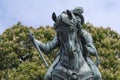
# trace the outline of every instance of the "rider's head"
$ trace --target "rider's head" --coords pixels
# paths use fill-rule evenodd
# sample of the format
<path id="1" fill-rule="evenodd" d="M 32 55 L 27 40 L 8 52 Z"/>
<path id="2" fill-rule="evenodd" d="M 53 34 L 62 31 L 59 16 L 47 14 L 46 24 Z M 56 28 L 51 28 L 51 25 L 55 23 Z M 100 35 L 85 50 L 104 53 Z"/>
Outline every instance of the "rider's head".
<path id="1" fill-rule="evenodd" d="M 72 11 L 75 16 L 78 16 L 81 22 L 82 25 L 84 22 L 84 18 L 82 14 L 84 11 L 82 7 L 77 7 L 72 10 Z"/>
<path id="2" fill-rule="evenodd" d="M 82 25 L 84 22 L 84 18 L 82 14 L 84 11 L 82 7 L 77 7 L 72 10 L 73 13 L 76 17 L 78 21 L 78 26 L 77 27 L 79 32 L 77 33 L 81 33 Z"/>

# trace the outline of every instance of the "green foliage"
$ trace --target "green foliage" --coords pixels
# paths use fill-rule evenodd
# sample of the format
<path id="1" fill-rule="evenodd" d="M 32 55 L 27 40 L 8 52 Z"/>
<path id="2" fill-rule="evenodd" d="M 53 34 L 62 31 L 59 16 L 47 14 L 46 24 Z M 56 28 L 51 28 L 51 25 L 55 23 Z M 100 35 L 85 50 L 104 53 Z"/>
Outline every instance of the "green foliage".
<path id="1" fill-rule="evenodd" d="M 44 76 L 47 69 L 46 69 L 44 64 L 39 57 L 37 50 L 33 46 L 28 38 L 28 29 L 29 29 L 34 33 L 35 39 L 36 37 L 39 41 L 40 40 L 45 43 L 52 40 L 55 34 L 55 32 L 53 28 L 48 26 L 46 27 L 42 27 L 42 26 L 36 29 L 35 29 L 31 27 L 23 26 L 19 21 L 19 23 L 8 29 L 1 35 L 0 36 L 0 79 L 3 80 L 21 80 L 19 79 L 26 80 L 36 80 L 43 79 Z M 101 63 L 99 67 L 103 77 L 103 80 L 120 80 L 120 62 L 116 56 L 119 54 L 120 54 L 120 38 L 119 34 L 113 31 L 109 28 L 97 28 L 92 25 L 84 24 L 83 27 L 84 28 L 89 32 L 90 32 L 92 36 L 96 47 L 100 57 Z M 44 55 L 47 60 L 48 63 L 51 64 L 58 50 L 56 49 L 47 55 Z M 20 62 L 20 57 L 28 53 L 30 54 L 29 58 L 25 61 Z"/>
<path id="2" fill-rule="evenodd" d="M 99 55 L 100 56 L 101 64 L 99 67 L 102 74 L 104 80 L 120 80 L 120 61 L 118 59 L 117 55 L 120 54 L 120 35 L 109 28 L 101 28 L 103 27 L 98 28 L 94 27 L 91 25 L 84 24 L 84 26 L 83 27 L 88 30 L 91 34 L 92 36 L 96 47 Z"/>

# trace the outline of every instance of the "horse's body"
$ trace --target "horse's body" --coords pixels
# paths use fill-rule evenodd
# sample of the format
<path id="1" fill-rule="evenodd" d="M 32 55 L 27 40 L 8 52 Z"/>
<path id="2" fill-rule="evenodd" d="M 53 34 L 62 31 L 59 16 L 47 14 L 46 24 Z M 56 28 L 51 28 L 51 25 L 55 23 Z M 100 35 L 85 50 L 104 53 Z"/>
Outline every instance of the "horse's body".
<path id="1" fill-rule="evenodd" d="M 52 73 L 52 80 L 89 80 L 93 79 L 92 71 L 91 70 L 84 58 L 83 56 L 83 52 L 82 45 L 81 43 L 79 33 L 78 35 L 77 21 L 75 17 L 70 11 L 68 11 L 61 13 L 62 14 L 57 17 L 56 17 L 54 13 L 53 18 L 53 19 L 55 22 L 55 27 L 60 44 L 61 42 L 60 49 L 61 49 L 60 52 L 60 58 L 59 62 L 55 65 L 53 70 Z"/>

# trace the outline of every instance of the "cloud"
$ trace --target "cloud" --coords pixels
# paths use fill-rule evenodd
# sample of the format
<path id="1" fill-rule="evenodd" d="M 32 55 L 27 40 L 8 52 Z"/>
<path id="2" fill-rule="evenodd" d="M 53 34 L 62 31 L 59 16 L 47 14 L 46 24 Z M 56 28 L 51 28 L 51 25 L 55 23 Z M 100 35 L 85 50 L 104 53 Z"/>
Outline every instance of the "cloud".
<path id="1" fill-rule="evenodd" d="M 56 12 L 57 16 L 58 15 L 64 10 L 68 9 L 72 9 L 78 6 L 80 6 L 84 8 L 84 14 L 86 22 L 88 22 L 88 21 L 96 26 L 105 26 L 105 27 L 109 26 L 113 29 L 118 31 L 120 34 L 120 29 L 118 29 L 119 25 L 120 18 L 119 13 L 120 15 L 120 1 L 118 0 L 83 0 L 51 0 L 53 1 L 47 0 L 0 0 L 0 28 L 2 28 L 2 31 L 0 31 L 0 34 L 7 28 L 15 24 L 19 21 L 21 21 L 23 25 L 38 27 L 41 25 L 43 26 L 48 25 L 52 25 L 53 23 L 51 16 L 52 12 Z"/>

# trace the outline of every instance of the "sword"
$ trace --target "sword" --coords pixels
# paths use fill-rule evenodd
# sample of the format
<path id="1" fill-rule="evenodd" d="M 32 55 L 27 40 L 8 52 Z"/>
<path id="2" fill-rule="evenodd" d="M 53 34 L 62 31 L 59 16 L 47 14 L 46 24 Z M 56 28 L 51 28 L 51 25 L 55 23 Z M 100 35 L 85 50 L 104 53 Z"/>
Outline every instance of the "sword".
<path id="1" fill-rule="evenodd" d="M 29 34 L 30 35 L 28 35 L 30 39 L 35 46 L 39 53 L 39 56 L 42 60 L 47 68 L 49 68 L 49 66 L 45 58 L 44 57 L 44 56 L 38 45 L 35 40 L 35 38 L 31 32 L 32 31 L 28 30 Z"/>

